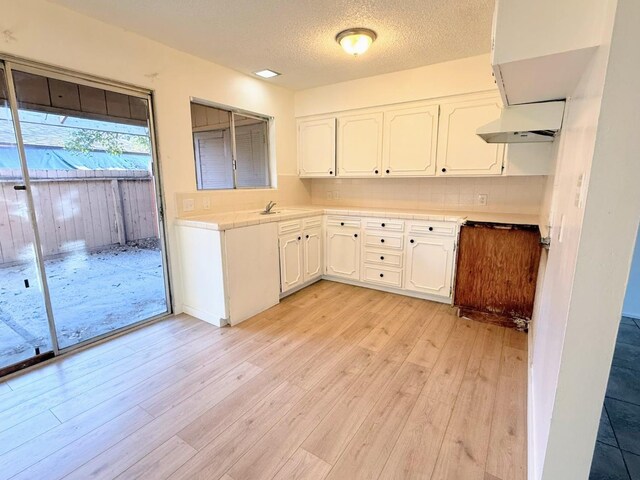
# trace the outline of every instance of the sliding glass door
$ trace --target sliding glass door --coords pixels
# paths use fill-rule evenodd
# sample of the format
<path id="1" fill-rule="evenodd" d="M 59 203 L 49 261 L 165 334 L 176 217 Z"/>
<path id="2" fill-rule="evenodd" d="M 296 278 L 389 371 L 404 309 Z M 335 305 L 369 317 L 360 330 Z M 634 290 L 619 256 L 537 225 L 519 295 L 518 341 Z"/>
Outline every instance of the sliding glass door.
<path id="1" fill-rule="evenodd" d="M 32 202 L 25 210 L 34 216 L 38 237 L 33 248 L 40 253 L 42 297 L 49 306 L 49 320 L 53 333 L 51 343 L 61 350 L 89 342 L 169 312 L 168 292 L 161 220 L 159 216 L 156 175 L 157 167 L 154 159 L 151 114 L 148 94 L 99 84 L 31 67 L 11 64 L 6 69 L 14 92 L 13 99 L 17 113 L 23 170 L 28 178 L 27 195 Z M 13 236 L 0 236 L 1 245 L 15 243 Z M 5 161 L 10 166 L 17 165 L 14 159 Z"/>
<path id="2" fill-rule="evenodd" d="M 40 269 L 37 241 L 33 221 L 33 211 L 24 168 L 21 164 L 13 113 L 9 103 L 10 93 L 4 66 L 0 63 L 0 372 L 14 365 L 28 364 L 33 358 L 53 353 L 55 341 L 52 337 L 53 331 L 50 327 L 49 318 L 45 305 L 46 297 Z"/>

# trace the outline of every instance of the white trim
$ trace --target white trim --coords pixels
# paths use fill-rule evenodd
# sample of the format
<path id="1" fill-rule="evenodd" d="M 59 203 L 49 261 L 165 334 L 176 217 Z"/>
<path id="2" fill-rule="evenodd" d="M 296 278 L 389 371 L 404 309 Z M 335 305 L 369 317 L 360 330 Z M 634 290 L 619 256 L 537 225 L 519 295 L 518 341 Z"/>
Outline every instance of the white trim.
<path id="1" fill-rule="evenodd" d="M 284 298 L 305 288 L 323 279 L 322 275 L 316 277 L 311 279 L 285 292 L 280 293 L 280 297 L 279 295 L 280 300 L 284 299 Z"/>
<path id="2" fill-rule="evenodd" d="M 396 294 L 406 296 L 442 303 L 452 305 L 452 297 L 445 297 L 422 293 L 408 290 L 400 288 L 396 288 L 359 281 L 328 275 L 323 275 L 321 278 L 325 280 L 357 286 Z"/>

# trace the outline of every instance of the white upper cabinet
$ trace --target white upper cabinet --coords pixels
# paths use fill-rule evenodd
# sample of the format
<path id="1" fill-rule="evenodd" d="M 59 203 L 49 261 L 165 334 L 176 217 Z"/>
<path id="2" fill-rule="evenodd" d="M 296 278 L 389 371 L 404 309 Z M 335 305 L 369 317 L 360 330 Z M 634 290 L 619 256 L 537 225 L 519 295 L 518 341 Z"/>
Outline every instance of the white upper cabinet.
<path id="1" fill-rule="evenodd" d="M 383 172 L 385 176 L 434 176 L 436 169 L 436 155 L 439 105 L 427 105 L 413 108 L 401 108 L 385 111 L 384 116 L 383 155 Z"/>
<path id="2" fill-rule="evenodd" d="M 441 176 L 470 175 L 476 176 L 491 175 L 501 175 L 502 171 L 504 154 L 504 144 L 489 144 L 476 135 L 477 128 L 496 119 L 500 116 L 501 106 L 499 98 L 495 96 L 484 97 L 448 103 L 441 105 L 440 123 L 438 137 L 437 168 L 436 173 Z"/>
<path id="3" fill-rule="evenodd" d="M 310 120 L 302 120 L 298 121 L 298 162 L 299 176 L 304 177 L 331 177 L 335 175 L 336 153 L 336 118 L 329 118 Z"/>
<path id="4" fill-rule="evenodd" d="M 337 145 L 338 149 L 337 156 L 338 175 L 346 177 L 376 177 L 381 175 L 382 167 L 383 112 L 344 116 L 338 119 Z"/>

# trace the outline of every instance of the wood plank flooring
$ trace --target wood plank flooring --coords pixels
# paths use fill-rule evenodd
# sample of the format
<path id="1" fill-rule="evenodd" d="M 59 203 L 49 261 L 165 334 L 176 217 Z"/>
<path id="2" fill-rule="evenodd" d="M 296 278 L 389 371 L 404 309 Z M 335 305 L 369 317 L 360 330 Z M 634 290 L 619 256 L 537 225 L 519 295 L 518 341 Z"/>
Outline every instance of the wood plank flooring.
<path id="1" fill-rule="evenodd" d="M 445 305 L 332 282 L 321 281 L 283 300 L 280 304 L 238 326 L 220 329 L 184 315 L 149 325 L 103 343 L 0 381 L 0 479 L 205 479 L 209 480 L 312 479 L 397 479 L 524 480 L 526 476 L 526 334 L 456 317 L 454 310 Z"/>

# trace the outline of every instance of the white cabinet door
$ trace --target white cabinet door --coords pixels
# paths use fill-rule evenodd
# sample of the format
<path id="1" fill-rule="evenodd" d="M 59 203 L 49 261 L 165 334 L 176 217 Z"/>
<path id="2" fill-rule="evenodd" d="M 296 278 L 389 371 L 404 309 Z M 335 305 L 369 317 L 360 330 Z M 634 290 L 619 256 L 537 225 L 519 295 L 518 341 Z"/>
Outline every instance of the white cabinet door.
<path id="1" fill-rule="evenodd" d="M 409 236 L 407 243 L 406 272 L 405 289 L 446 297 L 451 297 L 452 277 L 454 262 L 454 238 L 422 237 Z"/>
<path id="2" fill-rule="evenodd" d="M 436 154 L 439 105 L 428 105 L 419 107 L 390 110 L 384 113 L 383 156 L 383 174 L 393 176 L 435 176 L 436 164 Z"/>
<path id="3" fill-rule="evenodd" d="M 296 233 L 291 235 L 286 236 L 279 238 L 280 261 L 281 290 L 283 293 L 303 283 L 304 279 L 303 262 L 303 245 L 301 233 Z"/>
<path id="4" fill-rule="evenodd" d="M 441 105 L 437 158 L 437 174 L 442 176 L 463 175 L 500 175 L 502 171 L 504 152 L 504 144 L 489 144 L 476 135 L 477 128 L 496 119 L 500 116 L 501 106 L 498 95 L 480 99 L 463 101 Z"/>
<path id="5" fill-rule="evenodd" d="M 304 236 L 303 240 L 304 246 L 303 250 L 304 254 L 304 282 L 318 277 L 322 275 L 323 271 L 322 267 L 323 263 L 323 251 L 322 247 L 323 243 L 322 238 L 321 228 L 315 228 L 304 232 Z"/>
<path id="6" fill-rule="evenodd" d="M 326 260 L 326 273 L 330 275 L 359 280 L 360 276 L 360 236 L 358 232 L 353 230 L 339 229 L 328 229 L 327 234 L 326 247 L 327 251 Z"/>
<path id="7" fill-rule="evenodd" d="M 327 119 L 305 120 L 298 121 L 298 158 L 299 176 L 304 177 L 331 177 L 335 175 L 336 153 L 336 118 L 325 118 Z"/>
<path id="8" fill-rule="evenodd" d="M 369 113 L 342 117 L 338 119 L 338 128 L 337 143 L 338 149 L 337 160 L 339 176 L 365 177 L 370 176 L 375 177 L 381 175 L 382 161 L 383 113 Z"/>

